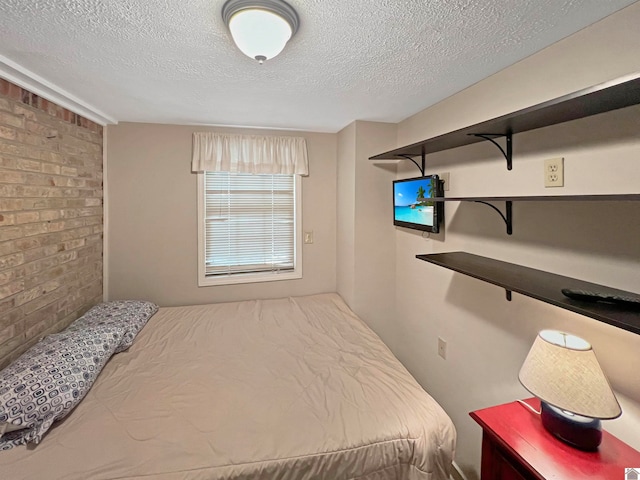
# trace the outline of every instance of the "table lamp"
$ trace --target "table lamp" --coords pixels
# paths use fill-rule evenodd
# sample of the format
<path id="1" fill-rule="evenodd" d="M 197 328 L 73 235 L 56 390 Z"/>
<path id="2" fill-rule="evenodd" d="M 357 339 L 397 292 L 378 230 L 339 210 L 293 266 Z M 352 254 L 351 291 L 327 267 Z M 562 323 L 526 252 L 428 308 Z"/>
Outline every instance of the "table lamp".
<path id="1" fill-rule="evenodd" d="M 541 400 L 541 420 L 544 427 L 552 434 L 561 440 L 581 450 L 596 450 L 602 441 L 601 419 L 613 419 L 621 415 L 621 409 L 589 343 L 583 339 L 567 333 L 551 330 L 542 330 L 538 335 L 519 373 L 519 380 L 524 387 Z"/>

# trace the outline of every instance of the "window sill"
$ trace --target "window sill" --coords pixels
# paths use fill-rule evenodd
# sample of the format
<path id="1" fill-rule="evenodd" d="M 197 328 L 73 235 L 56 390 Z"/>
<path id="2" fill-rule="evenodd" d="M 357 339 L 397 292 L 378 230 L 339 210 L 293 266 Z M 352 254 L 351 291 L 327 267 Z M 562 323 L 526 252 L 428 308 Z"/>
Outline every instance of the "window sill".
<path id="1" fill-rule="evenodd" d="M 302 278 L 302 272 L 295 270 L 294 271 L 283 273 L 254 273 L 212 276 L 206 277 L 200 277 L 198 283 L 199 287 L 226 285 L 231 285 L 249 283 L 256 283 L 300 279 Z"/>

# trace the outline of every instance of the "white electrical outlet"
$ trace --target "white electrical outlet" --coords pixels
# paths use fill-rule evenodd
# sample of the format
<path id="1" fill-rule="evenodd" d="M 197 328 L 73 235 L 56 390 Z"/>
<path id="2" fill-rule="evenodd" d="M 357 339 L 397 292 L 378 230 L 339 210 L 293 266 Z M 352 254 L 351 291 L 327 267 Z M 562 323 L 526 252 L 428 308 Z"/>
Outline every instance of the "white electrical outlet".
<path id="1" fill-rule="evenodd" d="M 563 158 L 558 156 L 558 158 L 548 159 L 544 161 L 544 184 L 545 188 L 552 187 L 564 187 L 564 177 Z"/>
<path id="2" fill-rule="evenodd" d="M 304 232 L 304 243 L 307 244 L 313 244 L 313 231 L 308 231 Z"/>
<path id="3" fill-rule="evenodd" d="M 444 359 L 446 359 L 446 355 L 447 343 L 445 340 L 440 337 L 438 337 L 438 355 Z"/>
<path id="4" fill-rule="evenodd" d="M 443 172 L 445 173 L 440 173 L 439 176 L 440 179 L 443 183 L 443 190 L 447 192 L 450 188 L 450 172 Z"/>

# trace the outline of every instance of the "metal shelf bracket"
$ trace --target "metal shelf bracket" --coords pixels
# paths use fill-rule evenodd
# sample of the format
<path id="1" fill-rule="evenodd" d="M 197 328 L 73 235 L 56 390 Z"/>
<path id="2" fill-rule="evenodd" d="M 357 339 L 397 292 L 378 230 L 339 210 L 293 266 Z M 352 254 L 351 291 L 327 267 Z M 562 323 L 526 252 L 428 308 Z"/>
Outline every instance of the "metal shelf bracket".
<path id="1" fill-rule="evenodd" d="M 507 163 L 507 170 L 512 170 L 512 133 L 510 132 L 506 134 L 486 134 L 488 133 L 469 134 L 469 135 L 481 138 L 485 140 L 489 141 L 495 145 L 501 152 L 505 158 Z M 493 139 L 500 137 L 506 137 L 506 150 L 499 144 Z"/>
<path id="2" fill-rule="evenodd" d="M 407 155 L 398 155 L 398 156 L 411 161 L 412 162 L 418 167 L 421 172 L 421 176 L 425 176 L 425 164 L 426 156 L 424 152 L 423 152 L 421 156 L 421 165 L 416 162 L 411 156 Z"/>
<path id="3" fill-rule="evenodd" d="M 476 200 L 475 203 L 479 203 L 484 204 L 490 207 L 498 213 L 501 217 L 505 223 L 506 227 L 506 231 L 508 235 L 511 235 L 513 230 L 512 219 L 513 215 L 512 210 L 512 201 L 505 201 L 505 207 L 506 215 L 501 212 L 498 208 L 490 203 L 484 201 Z M 509 293 L 508 297 L 511 295 Z"/>

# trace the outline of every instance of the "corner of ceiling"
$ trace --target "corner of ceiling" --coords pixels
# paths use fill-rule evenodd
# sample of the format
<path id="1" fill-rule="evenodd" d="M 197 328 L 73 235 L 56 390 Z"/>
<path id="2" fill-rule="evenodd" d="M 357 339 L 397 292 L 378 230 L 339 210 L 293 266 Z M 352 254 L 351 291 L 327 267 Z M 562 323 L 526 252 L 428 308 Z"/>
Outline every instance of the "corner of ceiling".
<path id="1" fill-rule="evenodd" d="M 95 107 L 79 99 L 70 93 L 0 54 L 0 77 L 5 79 L 69 110 L 103 126 L 110 124 L 117 124 L 118 120 L 99 110 Z"/>

